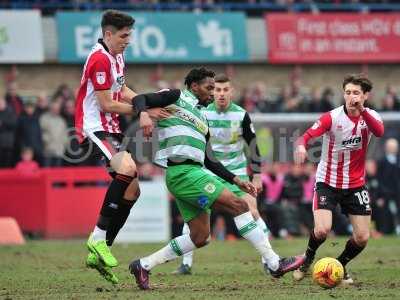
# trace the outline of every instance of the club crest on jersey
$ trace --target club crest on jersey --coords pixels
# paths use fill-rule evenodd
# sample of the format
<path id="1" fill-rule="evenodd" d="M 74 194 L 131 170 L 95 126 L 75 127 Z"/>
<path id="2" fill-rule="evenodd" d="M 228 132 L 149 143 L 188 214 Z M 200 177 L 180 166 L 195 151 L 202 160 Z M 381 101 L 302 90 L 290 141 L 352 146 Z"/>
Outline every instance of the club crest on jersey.
<path id="1" fill-rule="evenodd" d="M 104 72 L 96 72 L 96 79 L 97 83 L 101 85 L 105 83 L 106 79 L 106 73 Z"/>
<path id="2" fill-rule="evenodd" d="M 367 126 L 364 120 L 360 120 L 359 124 L 360 128 L 364 128 L 367 127 Z"/>
<path id="3" fill-rule="evenodd" d="M 361 137 L 359 136 L 351 136 L 349 139 L 345 140 L 342 141 L 342 145 L 346 147 L 353 147 L 359 144 L 360 144 L 361 140 Z"/>
<path id="4" fill-rule="evenodd" d="M 123 76 L 119 76 L 116 81 L 117 81 L 118 84 L 122 86 L 123 84 L 124 86 L 125 81 L 125 77 Z"/>
<path id="5" fill-rule="evenodd" d="M 216 186 L 212 183 L 211 182 L 207 183 L 204 187 L 204 189 L 206 192 L 211 194 L 215 192 L 216 188 Z"/>

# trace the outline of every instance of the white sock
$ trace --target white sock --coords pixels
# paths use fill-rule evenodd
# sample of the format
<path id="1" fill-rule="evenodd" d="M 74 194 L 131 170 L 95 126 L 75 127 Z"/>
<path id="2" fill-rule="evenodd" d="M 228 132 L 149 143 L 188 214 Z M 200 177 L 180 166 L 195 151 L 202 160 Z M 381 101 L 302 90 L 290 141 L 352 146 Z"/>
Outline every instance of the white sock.
<path id="1" fill-rule="evenodd" d="M 140 263 L 145 270 L 150 270 L 157 265 L 161 264 L 174 259 L 188 252 L 193 251 L 196 247 L 192 241 L 189 235 L 182 235 L 170 241 L 165 247 L 154 253 L 146 257 L 140 259 Z"/>
<path id="2" fill-rule="evenodd" d="M 187 265 L 190 267 L 192 267 L 193 261 L 193 251 L 189 251 L 189 252 L 183 254 L 183 257 L 182 264 Z M 190 233 L 190 229 L 187 223 L 184 223 L 182 231 L 182 235 L 189 235 Z"/>
<path id="3" fill-rule="evenodd" d="M 266 236 L 267 237 L 269 237 L 269 230 L 265 222 L 264 221 L 260 216 L 256 221 L 257 225 L 261 228 Z"/>
<path id="4" fill-rule="evenodd" d="M 262 256 L 265 260 L 269 268 L 274 271 L 278 269 L 279 265 L 279 256 L 273 251 L 271 246 L 269 242 L 264 233 L 254 220 L 250 212 L 246 212 L 234 218 L 235 223 L 241 235 L 250 242 L 251 242 L 256 249 Z"/>
<path id="5" fill-rule="evenodd" d="M 273 251 L 269 241 L 269 230 L 266 224 L 262 218 L 260 216 L 256 221 L 257 224 L 264 233 L 267 241 L 267 247 L 271 248 L 272 252 Z M 262 263 L 265 264 L 266 262 L 263 256 L 260 258 L 262 259 Z"/>
<path id="6" fill-rule="evenodd" d="M 106 231 L 99 228 L 100 227 L 95 226 L 95 227 L 92 234 L 92 239 L 97 242 L 98 241 L 102 240 L 106 240 Z"/>

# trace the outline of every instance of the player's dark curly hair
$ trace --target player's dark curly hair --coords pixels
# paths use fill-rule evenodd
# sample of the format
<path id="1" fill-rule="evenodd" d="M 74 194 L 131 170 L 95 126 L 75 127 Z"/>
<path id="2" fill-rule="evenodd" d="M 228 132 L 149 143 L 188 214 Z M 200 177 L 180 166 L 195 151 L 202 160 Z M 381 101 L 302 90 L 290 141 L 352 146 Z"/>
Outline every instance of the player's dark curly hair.
<path id="1" fill-rule="evenodd" d="M 373 86 L 372 82 L 368 79 L 366 75 L 361 73 L 362 74 L 351 74 L 346 76 L 343 81 L 343 90 L 344 90 L 346 85 L 350 83 L 361 86 L 361 91 L 362 89 L 363 93 L 369 92 L 372 90 Z"/>
<path id="2" fill-rule="evenodd" d="M 102 30 L 104 35 L 105 30 L 110 28 L 113 32 L 120 30 L 126 27 L 127 27 L 131 28 L 134 24 L 135 22 L 134 18 L 127 14 L 120 11 L 114 10 L 108 10 L 103 13 L 101 24 Z"/>
<path id="3" fill-rule="evenodd" d="M 208 77 L 214 78 L 215 77 L 215 73 L 214 72 L 203 67 L 199 68 L 195 68 L 190 71 L 185 78 L 185 82 L 183 83 L 188 87 L 186 88 L 190 88 L 192 83 L 199 83 Z"/>

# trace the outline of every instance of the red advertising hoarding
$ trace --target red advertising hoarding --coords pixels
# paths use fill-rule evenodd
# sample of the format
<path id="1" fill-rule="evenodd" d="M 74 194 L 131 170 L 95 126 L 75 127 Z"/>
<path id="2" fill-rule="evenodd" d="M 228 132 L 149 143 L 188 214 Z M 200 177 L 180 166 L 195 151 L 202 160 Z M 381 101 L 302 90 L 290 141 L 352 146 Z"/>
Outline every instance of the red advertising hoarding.
<path id="1" fill-rule="evenodd" d="M 271 63 L 357 63 L 400 62 L 400 14 L 358 14 L 338 13 L 304 14 L 271 13 L 265 16 L 268 38 L 268 58 Z"/>

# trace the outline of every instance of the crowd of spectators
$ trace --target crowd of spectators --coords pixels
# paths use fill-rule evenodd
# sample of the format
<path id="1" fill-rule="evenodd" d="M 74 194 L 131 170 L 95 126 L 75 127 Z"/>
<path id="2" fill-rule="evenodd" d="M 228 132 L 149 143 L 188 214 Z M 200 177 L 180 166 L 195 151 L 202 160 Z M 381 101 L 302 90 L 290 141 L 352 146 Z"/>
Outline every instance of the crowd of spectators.
<path id="1" fill-rule="evenodd" d="M 41 166 L 50 167 L 69 165 L 65 158 L 70 155 L 66 150 L 74 152 L 78 147 L 76 139 L 73 139 L 74 129 L 75 91 L 68 85 L 62 84 L 50 95 L 39 93 L 35 95 L 20 96 L 28 94 L 18 88 L 18 72 L 14 69 L 5 76 L 5 83 L 6 91 L 4 96 L 0 95 L 0 149 L 2 154 L 0 158 L 0 168 L 13 167 L 21 160 L 21 153 L 28 148 L 33 152 L 33 159 Z M 242 89 L 237 96 L 237 102 L 250 113 L 287 113 L 310 112 L 319 113 L 329 111 L 341 102 L 341 95 L 337 93 L 330 87 L 320 87 L 308 88 L 303 84 L 299 72 L 293 71 L 289 77 L 289 84 L 281 87 L 267 87 L 266 83 L 262 81 L 256 82 Z M 373 99 L 367 102 L 369 106 L 381 111 L 400 111 L 400 99 L 396 90 L 392 85 L 388 85 L 381 101 Z M 151 79 L 155 90 L 169 87 L 181 88 L 181 82 L 167 82 L 158 78 L 155 80 Z M 132 131 L 132 120 L 121 116 L 120 122 L 123 132 L 130 126 Z"/>
<path id="2" fill-rule="evenodd" d="M 239 99 L 239 104 L 251 113 L 258 112 L 264 113 L 279 112 L 283 113 L 312 112 L 312 113 L 325 112 L 333 109 L 335 105 L 339 104 L 343 100 L 339 100 L 340 95 L 336 95 L 332 87 L 316 87 L 308 89 L 302 85 L 301 80 L 297 79 L 291 82 L 291 84 L 283 87 L 279 91 L 274 90 L 269 92 L 267 86 L 264 82 L 257 82 L 243 89 Z M 400 99 L 395 90 L 394 86 L 388 85 L 381 101 L 376 101 L 373 94 L 367 105 L 371 108 L 381 111 L 400 111 Z"/>
<path id="3" fill-rule="evenodd" d="M 32 152 L 33 158 L 40 166 L 49 167 L 60 166 L 64 164 L 63 159 L 68 140 L 69 128 L 74 127 L 74 93 L 67 85 L 61 85 L 51 97 L 43 93 L 38 95 L 25 97 L 20 96 L 17 83 L 16 81 L 11 81 L 6 83 L 6 93 L 4 97 L 0 96 L 0 148 L 2 154 L 0 160 L 0 167 L 5 168 L 15 166 L 22 157 L 22 153 L 28 153 Z"/>

